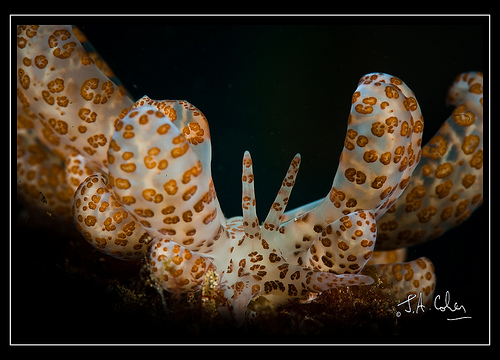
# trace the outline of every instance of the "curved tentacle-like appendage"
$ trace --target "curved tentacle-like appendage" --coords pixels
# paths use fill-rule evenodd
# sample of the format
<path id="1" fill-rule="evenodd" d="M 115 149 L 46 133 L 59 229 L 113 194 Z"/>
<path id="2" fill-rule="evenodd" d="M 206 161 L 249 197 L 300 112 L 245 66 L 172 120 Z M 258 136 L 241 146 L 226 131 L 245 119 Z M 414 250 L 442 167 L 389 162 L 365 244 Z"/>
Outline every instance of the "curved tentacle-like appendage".
<path id="1" fill-rule="evenodd" d="M 115 121 L 124 115 L 133 103 L 100 69 L 107 66 L 95 55 L 89 56 L 80 43 L 82 36 L 77 36 L 71 26 L 61 25 L 40 26 L 36 25 L 24 25 L 17 28 L 17 122 L 18 144 L 18 182 L 23 190 L 18 192 L 21 199 L 26 203 L 37 201 L 43 195 L 43 209 L 68 224 L 71 219 L 71 210 L 73 203 L 73 195 L 79 184 L 74 182 L 85 180 L 70 171 L 65 163 L 70 153 L 85 157 L 85 163 L 93 163 L 93 167 L 105 169 L 107 164 L 106 155 Z"/>
<path id="2" fill-rule="evenodd" d="M 210 263 L 207 258 L 195 253 L 172 241 L 165 239 L 155 239 L 150 254 L 150 263 L 152 274 L 162 288 L 173 293 L 190 292 L 198 291 L 203 283 L 203 278 L 210 265 Z"/>
<path id="3" fill-rule="evenodd" d="M 430 306 L 436 283 L 436 277 L 434 271 L 434 266 L 430 260 L 424 257 L 422 257 L 413 261 L 401 263 L 382 264 L 376 265 L 377 273 L 380 279 L 384 284 L 386 291 L 390 292 L 394 295 L 396 299 L 402 302 L 409 299 L 412 305 L 411 308 L 416 310 L 416 304 L 421 296 L 421 305 Z"/>
<path id="4" fill-rule="evenodd" d="M 19 128 L 19 117 L 18 119 L 17 150 L 17 173 L 18 195 L 21 200 L 26 204 L 39 208 L 41 212 L 60 220 L 63 224 L 71 221 L 71 208 L 73 200 L 74 189 L 69 185 L 66 179 L 66 173 L 63 160 L 37 141 L 35 137 L 31 136 L 24 127 Z"/>
<path id="5" fill-rule="evenodd" d="M 371 257 L 367 263 L 367 265 L 384 264 L 404 262 L 406 258 L 407 254 L 407 248 L 402 248 L 398 249 L 385 251 L 374 251 Z"/>
<path id="6" fill-rule="evenodd" d="M 74 33 L 71 26 L 52 25 L 48 26 L 18 26 L 18 49 L 17 64 L 19 109 L 18 115 L 28 120 L 30 125 L 29 132 L 63 160 L 69 150 L 75 150 L 102 167 L 106 166 L 106 155 L 115 122 L 133 103 L 98 67 L 84 49 Z"/>
<path id="7" fill-rule="evenodd" d="M 129 212 L 135 215 L 142 226 L 154 237 L 165 237 L 193 251 L 211 253 L 211 248 L 219 238 L 223 229 L 224 221 L 216 197 L 211 175 L 203 166 L 197 155 L 181 131 L 173 121 L 179 116 L 173 107 L 165 107 L 162 112 L 152 105 L 140 105 L 131 109 L 130 113 L 116 124 L 108 152 L 108 164 L 110 176 L 110 183 L 117 198 Z"/>
<path id="8" fill-rule="evenodd" d="M 483 198 L 483 78 L 482 73 L 463 73 L 457 78 L 448 93 L 448 102 L 456 107 L 437 133 L 422 149 L 422 159 L 412 177 L 406 192 L 379 221 L 379 234 L 377 242 L 377 249 L 394 249 L 411 245 L 415 245 L 434 238 L 465 221 L 482 202 Z"/>
<path id="9" fill-rule="evenodd" d="M 73 208 L 73 215 L 77 229 L 91 245 L 103 252 L 114 257 L 124 259 L 141 259 L 146 258 L 151 246 L 152 237 L 140 226 L 138 222 L 123 206 L 114 196 L 106 174 L 98 172 L 85 179 L 78 188 L 75 194 L 75 200 Z"/>
<path id="10" fill-rule="evenodd" d="M 348 123 L 348 128 L 343 150 L 331 190 L 325 198 L 305 208 L 306 212 L 302 214 L 295 211 L 285 214 L 290 220 L 282 225 L 284 233 L 294 233 L 295 241 L 282 241 L 287 254 L 293 255 L 298 251 L 303 251 L 310 247 L 310 242 L 317 238 L 326 226 L 346 215 L 359 210 L 371 210 L 377 219 L 385 213 L 409 184 L 411 175 L 421 156 L 421 140 L 423 129 L 423 120 L 418 103 L 413 93 L 400 79 L 386 74 L 374 73 L 363 76 L 352 98 L 352 105 Z"/>
<path id="11" fill-rule="evenodd" d="M 377 228 L 373 212 L 360 210 L 354 213 L 349 214 L 343 217 L 326 227 L 304 255 L 299 257 L 298 263 L 307 265 L 320 270 L 333 272 L 338 274 L 349 273 L 357 273 L 363 268 L 372 255 L 375 245 Z"/>

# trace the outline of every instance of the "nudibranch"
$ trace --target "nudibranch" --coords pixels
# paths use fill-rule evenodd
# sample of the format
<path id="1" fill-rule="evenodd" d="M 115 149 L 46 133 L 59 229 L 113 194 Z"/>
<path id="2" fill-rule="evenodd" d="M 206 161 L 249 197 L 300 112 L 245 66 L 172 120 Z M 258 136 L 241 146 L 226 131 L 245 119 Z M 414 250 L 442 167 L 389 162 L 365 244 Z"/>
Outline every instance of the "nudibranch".
<path id="1" fill-rule="evenodd" d="M 227 304 L 220 312 L 228 311 L 240 323 L 244 320 L 251 301 L 262 297 L 272 304 L 285 304 L 292 299 L 308 299 L 313 295 L 338 287 L 371 285 L 375 279 L 361 272 L 367 264 L 374 264 L 379 278 L 397 299 L 406 299 L 409 293 L 423 292 L 426 302 L 432 297 L 436 279 L 432 263 L 426 257 L 404 263 L 402 255 L 389 260 L 395 252 L 374 254 L 375 250 L 396 249 L 434 237 L 467 218 L 482 200 L 482 75 L 470 72 L 460 76 L 450 91 L 449 99 L 457 106 L 451 117 L 432 140 L 422 148 L 423 118 L 415 95 L 403 81 L 390 75 L 375 72 L 362 77 L 353 96 L 344 147 L 331 189 L 324 198 L 285 213 L 301 160 L 300 154 L 294 157 L 263 223 L 257 218 L 252 159 L 249 152 L 244 153 L 242 165 L 242 216 L 227 219 L 220 206 L 211 174 L 211 141 L 208 121 L 199 109 L 184 100 L 153 100 L 146 96 L 134 102 L 116 82 L 105 63 L 92 51 L 83 34 L 73 27 L 58 26 L 19 26 L 17 33 L 17 165 L 19 197 L 25 201 L 44 195 L 48 212 L 64 221 L 71 217 L 77 229 L 92 246 L 113 257 L 131 260 L 147 260 L 156 282 L 165 290 L 176 293 L 201 291 L 208 273 L 216 274 L 218 284 Z M 415 215 L 423 227 L 414 229 L 415 221 L 407 215 Z"/>

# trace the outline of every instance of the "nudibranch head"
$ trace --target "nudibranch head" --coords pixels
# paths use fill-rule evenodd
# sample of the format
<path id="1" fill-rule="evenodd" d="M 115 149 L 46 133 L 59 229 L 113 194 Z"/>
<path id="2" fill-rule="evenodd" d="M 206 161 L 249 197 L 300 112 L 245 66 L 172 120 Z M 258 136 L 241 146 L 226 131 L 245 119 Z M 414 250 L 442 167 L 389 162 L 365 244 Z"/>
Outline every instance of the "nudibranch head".
<path id="1" fill-rule="evenodd" d="M 245 152 L 243 160 L 243 168 L 242 181 L 243 185 L 242 198 L 243 217 L 229 219 L 227 225 L 230 238 L 227 243 L 229 247 L 229 257 L 219 259 L 213 258 L 215 266 L 222 271 L 220 280 L 223 285 L 225 297 L 229 300 L 236 318 L 241 321 L 244 317 L 246 309 L 251 299 L 262 296 L 274 304 L 282 304 L 293 298 L 305 298 L 310 293 L 317 293 L 341 286 L 372 284 L 373 278 L 357 274 L 346 274 L 338 275 L 334 273 L 290 263 L 280 249 L 278 240 L 283 236 L 284 230 L 281 226 L 281 220 L 293 188 L 300 163 L 300 155 L 296 155 L 292 161 L 278 193 L 264 222 L 260 226 L 256 213 L 256 202 L 254 188 L 253 164 L 249 152 Z"/>

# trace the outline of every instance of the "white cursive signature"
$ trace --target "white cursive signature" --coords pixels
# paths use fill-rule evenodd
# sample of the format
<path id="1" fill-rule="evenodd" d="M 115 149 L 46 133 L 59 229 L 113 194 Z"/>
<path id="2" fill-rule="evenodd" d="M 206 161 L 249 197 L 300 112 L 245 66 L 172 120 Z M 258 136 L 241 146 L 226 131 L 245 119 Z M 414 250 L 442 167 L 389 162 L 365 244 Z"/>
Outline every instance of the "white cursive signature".
<path id="1" fill-rule="evenodd" d="M 451 299 L 450 301 L 451 295 L 447 290 L 444 297 L 444 303 L 441 303 L 441 295 L 436 295 L 433 302 L 433 308 L 443 313 L 447 311 L 454 313 L 458 311 L 466 315 L 466 310 L 464 306 L 460 305 L 456 302 L 450 307 Z M 422 292 L 420 292 L 418 298 L 415 309 L 412 309 L 411 302 L 417 295 L 413 293 L 408 295 L 407 299 L 396 306 L 405 305 L 407 306 L 404 310 L 406 313 L 419 314 L 419 312 L 425 313 L 426 307 L 423 303 L 423 297 Z M 459 316 L 455 317 L 447 318 L 448 321 L 460 320 L 465 319 L 470 319 L 470 316 Z M 401 316 L 401 312 L 397 311 L 396 316 Z M 428 310 L 432 310 L 431 306 Z"/>

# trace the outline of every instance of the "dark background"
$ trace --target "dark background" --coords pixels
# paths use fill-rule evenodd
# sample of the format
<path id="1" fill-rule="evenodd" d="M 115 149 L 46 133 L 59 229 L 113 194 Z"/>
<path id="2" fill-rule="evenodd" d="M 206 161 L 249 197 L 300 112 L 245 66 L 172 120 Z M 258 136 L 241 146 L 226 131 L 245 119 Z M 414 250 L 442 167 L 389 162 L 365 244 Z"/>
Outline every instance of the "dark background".
<path id="1" fill-rule="evenodd" d="M 244 151 L 249 150 L 253 157 L 258 216 L 263 221 L 278 190 L 291 160 L 296 153 L 302 154 L 302 163 L 288 210 L 325 196 L 330 189 L 343 146 L 352 95 L 361 76 L 371 72 L 385 72 L 400 78 L 413 90 L 421 107 L 425 122 L 424 143 L 431 138 L 454 108 L 445 105 L 446 92 L 456 76 L 465 71 L 483 71 L 487 90 L 489 33 L 487 17 L 436 16 L 406 17 L 395 16 L 381 17 L 203 17 L 197 17 L 118 17 L 58 18 L 54 20 L 77 23 L 135 100 L 146 94 L 153 99 L 185 99 L 198 107 L 209 120 L 212 143 L 212 173 L 218 197 L 226 217 L 241 215 L 241 163 Z M 435 265 L 438 282 L 435 295 L 450 292 L 452 301 L 464 306 L 470 319 L 447 321 L 446 315 L 433 311 L 403 329 L 402 336 L 384 340 L 391 342 L 439 343 L 444 342 L 472 343 L 488 341 L 489 303 L 489 267 L 488 188 L 485 182 L 485 204 L 464 224 L 438 239 L 410 250 L 408 259 L 428 256 Z M 10 281 L 20 281 L 14 272 Z M 56 318 L 58 309 L 49 309 Z M 37 343 L 36 337 L 23 340 Z M 489 118 L 485 115 L 486 135 Z M 13 230 L 12 242 L 18 241 Z M 485 93 L 485 109 L 489 107 Z M 69 291 L 67 301 L 73 301 Z M 12 320 L 21 321 L 17 314 Z M 485 170 L 489 162 L 486 154 Z M 20 295 L 13 293 L 13 301 Z"/>

